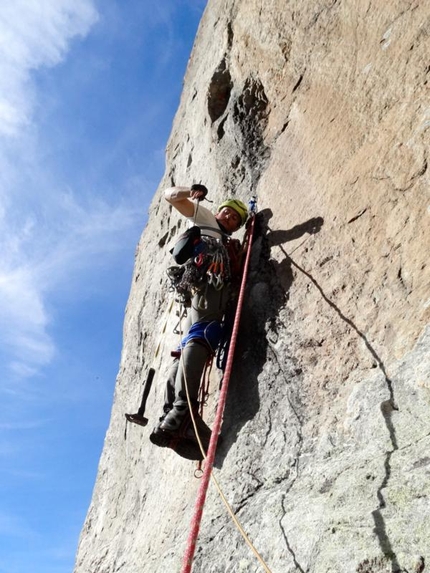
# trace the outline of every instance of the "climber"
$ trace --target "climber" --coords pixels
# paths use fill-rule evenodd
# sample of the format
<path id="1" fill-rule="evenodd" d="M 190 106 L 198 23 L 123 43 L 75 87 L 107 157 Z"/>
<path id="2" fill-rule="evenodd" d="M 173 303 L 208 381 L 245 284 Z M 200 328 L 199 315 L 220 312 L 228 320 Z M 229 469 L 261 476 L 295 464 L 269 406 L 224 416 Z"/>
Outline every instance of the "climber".
<path id="1" fill-rule="evenodd" d="M 207 196 L 207 188 L 199 183 L 190 187 L 171 187 L 165 191 L 165 199 L 188 220 L 192 228 L 199 227 L 204 251 L 196 257 L 192 257 L 181 267 L 182 293 L 184 288 L 189 290 L 188 315 L 182 330 L 186 334 L 181 342 L 179 356 L 176 356 L 167 380 L 164 399 L 163 415 L 150 436 L 151 442 L 160 447 L 170 447 L 183 457 L 190 459 L 203 459 L 194 430 L 189 409 L 189 399 L 200 440 L 206 451 L 208 446 L 211 432 L 198 413 L 198 396 L 201 378 L 208 358 L 215 352 L 221 336 L 221 324 L 231 293 L 231 284 L 238 269 L 240 242 L 230 238 L 231 234 L 239 229 L 246 222 L 248 211 L 244 203 L 236 199 L 229 199 L 220 205 L 215 215 L 199 203 Z"/>

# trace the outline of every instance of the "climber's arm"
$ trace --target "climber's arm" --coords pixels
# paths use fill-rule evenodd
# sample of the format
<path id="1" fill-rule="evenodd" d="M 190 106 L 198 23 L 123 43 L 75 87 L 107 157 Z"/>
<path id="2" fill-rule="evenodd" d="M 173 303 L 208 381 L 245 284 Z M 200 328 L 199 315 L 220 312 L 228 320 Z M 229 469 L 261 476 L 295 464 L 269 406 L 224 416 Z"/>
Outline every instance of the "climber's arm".
<path id="1" fill-rule="evenodd" d="M 187 187 L 179 187 L 177 186 L 166 189 L 164 194 L 167 201 L 185 217 L 193 217 L 195 210 L 195 204 L 192 200 L 201 200 L 206 196 L 207 192 L 206 188 L 201 185 L 193 185 L 191 188 Z"/>

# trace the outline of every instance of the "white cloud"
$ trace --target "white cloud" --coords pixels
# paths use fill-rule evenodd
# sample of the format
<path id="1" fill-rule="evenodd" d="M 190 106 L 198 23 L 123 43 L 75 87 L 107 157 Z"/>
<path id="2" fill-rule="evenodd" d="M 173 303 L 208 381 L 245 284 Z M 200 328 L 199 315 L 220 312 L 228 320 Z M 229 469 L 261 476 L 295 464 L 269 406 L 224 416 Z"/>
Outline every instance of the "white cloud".
<path id="1" fill-rule="evenodd" d="M 76 36 L 84 36 L 97 19 L 97 13 L 91 0 L 3 0 L 0 5 L 0 135 L 16 137 L 23 126 L 30 123 L 35 96 L 30 74 L 34 70 L 42 66 L 52 66 L 57 64 L 66 56 L 71 40 Z"/>
<path id="2" fill-rule="evenodd" d="M 8 374 L 13 384 L 7 384 L 8 391 L 20 392 L 20 385 L 14 385 L 15 379 L 29 380 L 53 360 L 57 350 L 52 334 L 56 329 L 59 310 L 53 301 L 65 300 L 67 296 L 82 297 L 102 288 L 95 274 L 102 269 L 119 269 L 121 255 L 127 249 L 128 264 L 132 264 L 130 246 L 134 249 L 146 215 L 147 196 L 152 194 L 153 184 L 131 169 L 126 171 L 129 180 L 120 180 L 121 189 L 112 189 L 109 181 L 103 190 L 103 178 L 92 176 L 108 172 L 136 136 L 135 132 L 143 133 L 146 118 L 155 112 L 153 108 L 123 127 L 117 138 L 110 143 L 105 152 L 94 156 L 89 177 L 74 164 L 73 153 L 68 158 L 67 172 L 79 172 L 80 178 L 62 176 L 62 167 L 56 168 L 55 126 L 49 124 L 51 96 L 61 108 L 61 81 L 54 93 L 40 92 L 38 72 L 42 68 L 55 66 L 69 58 L 73 62 L 73 39 L 87 35 L 98 18 L 94 0 L 1 0 L 0 5 L 0 359 L 4 366 L 3 387 Z M 164 7 L 150 13 L 155 22 L 167 20 L 170 12 Z M 71 65 L 74 74 L 88 74 L 90 67 Z M 76 187 L 87 181 L 96 181 L 97 189 Z M 53 136 L 51 141 L 44 128 L 48 125 Z M 106 10 L 114 10 L 116 3 L 107 3 Z M 146 4 L 138 4 L 138 10 L 148 10 Z M 100 24 L 106 27 L 106 11 Z M 66 141 L 69 134 L 65 131 L 61 135 Z M 85 106 L 81 118 L 85 123 Z M 55 75 L 50 75 L 50 81 L 55 81 Z M 74 89 L 72 84 L 63 89 Z M 78 89 L 74 95 L 78 102 Z"/>
<path id="3" fill-rule="evenodd" d="M 42 298 L 42 294 L 37 289 L 31 270 L 23 266 L 16 268 L 8 269 L 4 267 L 0 269 L 0 343 L 11 355 L 16 357 L 12 363 L 12 368 L 15 373 L 21 375 L 30 375 L 34 373 L 34 367 L 45 364 L 51 360 L 54 354 L 53 344 L 46 332 L 49 319 Z"/>
<path id="4" fill-rule="evenodd" d="M 20 231 L 3 229 L 7 237 L 0 247 L 0 345 L 7 349 L 10 360 L 9 369 L 19 377 L 27 377 L 35 374 L 38 368 L 50 362 L 55 354 L 55 346 L 49 334 L 51 319 L 47 307 L 47 301 L 52 292 L 70 289 L 80 281 L 87 283 L 94 269 L 106 267 L 137 235 L 142 225 L 142 205 L 126 203 L 110 204 L 97 199 L 84 205 L 70 192 L 58 196 L 57 204 L 50 204 L 49 217 L 52 223 L 48 224 L 42 220 L 27 220 Z"/>
<path id="5" fill-rule="evenodd" d="M 65 288 L 81 272 L 98 265 L 109 264 L 112 255 L 118 254 L 127 240 L 141 223 L 142 213 L 138 207 L 118 200 L 115 204 L 95 199 L 85 199 L 74 190 L 62 191 L 56 188 L 62 184 L 52 181 L 52 175 L 44 171 L 42 158 L 44 153 L 38 148 L 37 129 L 33 130 L 34 110 L 43 103 L 43 94 L 38 93 L 35 78 L 38 68 L 57 65 L 68 56 L 74 37 L 86 35 L 98 17 L 93 0 L 5 0 L 0 3 L 0 351 L 7 359 L 9 372 L 20 378 L 30 377 L 51 361 L 55 353 L 55 344 L 49 333 L 51 321 L 49 297 L 55 289 Z"/>

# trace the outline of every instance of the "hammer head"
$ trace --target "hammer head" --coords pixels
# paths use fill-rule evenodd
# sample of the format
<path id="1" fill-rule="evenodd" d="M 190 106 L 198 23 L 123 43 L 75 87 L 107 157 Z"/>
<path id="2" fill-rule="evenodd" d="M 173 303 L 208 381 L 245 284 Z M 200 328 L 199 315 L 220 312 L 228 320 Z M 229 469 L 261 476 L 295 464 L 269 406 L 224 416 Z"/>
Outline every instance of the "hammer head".
<path id="1" fill-rule="evenodd" d="M 148 424 L 148 419 L 142 415 L 138 413 L 134 414 L 129 414 L 125 413 L 126 420 L 130 422 L 138 425 L 145 426 Z"/>

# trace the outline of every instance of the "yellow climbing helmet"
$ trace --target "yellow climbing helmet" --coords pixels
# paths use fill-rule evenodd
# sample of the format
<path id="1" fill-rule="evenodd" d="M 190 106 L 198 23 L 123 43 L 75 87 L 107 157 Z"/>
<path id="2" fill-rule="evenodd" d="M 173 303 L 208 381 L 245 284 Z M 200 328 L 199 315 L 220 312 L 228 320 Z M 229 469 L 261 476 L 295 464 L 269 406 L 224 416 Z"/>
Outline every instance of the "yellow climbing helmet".
<path id="1" fill-rule="evenodd" d="M 241 224 L 240 226 L 244 225 L 247 219 L 248 215 L 248 210 L 245 204 L 241 201 L 237 199 L 229 199 L 219 205 L 218 212 L 222 210 L 225 207 L 229 207 L 238 213 L 241 219 Z"/>

